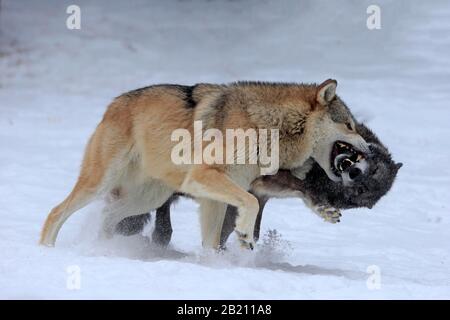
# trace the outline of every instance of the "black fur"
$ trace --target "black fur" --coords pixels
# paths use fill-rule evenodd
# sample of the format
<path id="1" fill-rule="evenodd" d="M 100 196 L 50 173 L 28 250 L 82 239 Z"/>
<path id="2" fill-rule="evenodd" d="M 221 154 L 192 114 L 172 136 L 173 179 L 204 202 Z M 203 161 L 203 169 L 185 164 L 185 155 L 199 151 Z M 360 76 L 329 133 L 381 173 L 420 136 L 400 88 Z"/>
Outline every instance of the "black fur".
<path id="1" fill-rule="evenodd" d="M 116 233 L 126 236 L 130 236 L 136 234 L 137 234 L 143 231 L 144 227 L 151 219 L 151 215 L 147 213 L 143 214 L 141 214 L 132 216 L 125 218 L 118 223 L 116 227 Z"/>
<path id="2" fill-rule="evenodd" d="M 179 90 L 183 92 L 185 96 L 185 98 L 183 99 L 186 103 L 186 107 L 189 108 L 193 108 L 196 106 L 196 102 L 193 97 L 193 91 L 194 91 L 196 86 L 178 86 L 180 87 Z"/>
<path id="3" fill-rule="evenodd" d="M 160 207 L 156 211 L 155 229 L 152 234 L 152 238 L 153 242 L 160 246 L 164 247 L 168 245 L 170 241 L 173 230 L 172 229 L 170 217 L 170 206 L 179 199 L 180 194 L 175 193 Z M 116 233 L 126 236 L 137 234 L 142 232 L 146 224 L 151 220 L 151 215 L 148 213 L 128 217 L 119 222 L 116 227 Z"/>
<path id="4" fill-rule="evenodd" d="M 140 88 L 127 92 L 121 95 L 121 96 L 125 96 L 130 97 L 137 96 L 142 94 L 146 91 L 153 88 L 162 87 L 173 89 L 179 92 L 183 96 L 183 100 L 185 101 L 187 109 L 188 108 L 193 108 L 196 106 L 196 102 L 193 97 L 193 91 L 195 90 L 196 86 L 197 85 L 191 86 L 172 84 L 159 84 L 157 85 L 153 85 Z"/>

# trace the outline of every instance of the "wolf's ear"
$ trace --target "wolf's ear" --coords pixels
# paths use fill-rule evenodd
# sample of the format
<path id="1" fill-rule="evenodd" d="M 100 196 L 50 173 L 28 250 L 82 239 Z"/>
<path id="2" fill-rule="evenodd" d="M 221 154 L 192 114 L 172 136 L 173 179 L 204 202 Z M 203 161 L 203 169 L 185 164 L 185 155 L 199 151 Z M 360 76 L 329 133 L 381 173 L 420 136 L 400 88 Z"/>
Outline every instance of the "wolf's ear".
<path id="1" fill-rule="evenodd" d="M 337 81 L 332 79 L 328 79 L 318 86 L 316 97 L 317 102 L 318 102 L 322 105 L 326 105 L 331 101 L 334 99 L 336 93 Z"/>
<path id="2" fill-rule="evenodd" d="M 397 170 L 399 170 L 403 165 L 403 163 L 396 163 Z"/>

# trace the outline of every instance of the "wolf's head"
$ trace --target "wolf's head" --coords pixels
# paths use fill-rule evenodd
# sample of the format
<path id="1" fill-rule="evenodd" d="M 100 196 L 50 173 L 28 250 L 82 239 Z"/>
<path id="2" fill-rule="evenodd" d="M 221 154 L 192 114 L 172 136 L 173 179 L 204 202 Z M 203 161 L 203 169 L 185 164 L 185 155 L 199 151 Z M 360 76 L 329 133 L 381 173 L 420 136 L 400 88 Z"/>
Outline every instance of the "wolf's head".
<path id="1" fill-rule="evenodd" d="M 364 164 L 365 168 L 364 172 L 360 172 L 354 177 L 350 172 L 353 170 L 359 170 L 357 163 L 351 165 L 343 171 L 343 175 L 347 174 L 353 177 L 353 181 L 350 185 L 345 185 L 341 182 L 334 182 L 329 180 L 320 166 L 316 163 L 308 173 L 304 181 L 306 191 L 316 204 L 327 205 L 340 209 L 346 209 L 360 207 L 365 207 L 372 208 L 378 200 L 390 190 L 398 171 L 402 164 L 394 162 L 386 147 L 382 144 L 372 131 L 362 124 L 356 123 L 356 130 L 364 139 L 369 145 L 371 153 L 366 156 Z"/>
<path id="2" fill-rule="evenodd" d="M 315 119 L 313 133 L 314 144 L 312 157 L 322 168 L 330 179 L 336 182 L 342 181 L 346 184 L 350 183 L 354 174 L 364 173 L 367 168 L 364 160 L 370 152 L 369 144 L 363 138 L 356 130 L 355 119 L 346 105 L 336 94 L 337 81 L 329 79 L 317 87 L 315 108 L 317 116 Z M 345 174 L 347 168 L 352 164 L 358 162 L 358 172 L 355 168 L 351 173 Z"/>

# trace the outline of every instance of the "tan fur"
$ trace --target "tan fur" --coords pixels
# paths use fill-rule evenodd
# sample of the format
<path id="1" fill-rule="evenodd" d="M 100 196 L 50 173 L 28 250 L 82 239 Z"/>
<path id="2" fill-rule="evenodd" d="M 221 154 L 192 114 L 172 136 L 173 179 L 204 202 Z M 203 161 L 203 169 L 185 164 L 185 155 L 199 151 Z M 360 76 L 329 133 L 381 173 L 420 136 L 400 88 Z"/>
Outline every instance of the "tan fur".
<path id="1" fill-rule="evenodd" d="M 105 210 L 113 218 L 103 226 L 106 233 L 111 235 L 111 228 L 130 212 L 137 213 L 156 208 L 166 201 L 174 191 L 181 191 L 201 200 L 202 232 L 205 246 L 218 247 L 221 228 L 215 228 L 223 219 L 219 213 L 218 220 L 211 219 L 211 212 L 222 212 L 223 202 L 237 207 L 239 214 L 236 224 L 236 230 L 242 242 L 249 247 L 253 247 L 253 229 L 258 211 L 258 200 L 247 191 L 252 181 L 261 175 L 257 165 L 175 165 L 171 159 L 171 151 L 177 142 L 171 141 L 171 134 L 175 129 L 184 128 L 193 133 L 194 120 L 202 120 L 204 129 L 217 128 L 223 132 L 227 129 L 280 129 L 280 167 L 286 169 L 301 167 L 316 151 L 315 139 L 320 132 L 318 125 L 327 113 L 326 101 L 329 97 L 328 82 L 321 86 L 316 85 L 241 83 L 224 86 L 201 84 L 194 87 L 190 96 L 177 86 L 163 85 L 130 92 L 115 99 L 109 107 L 87 146 L 79 178 L 73 190 L 65 200 L 51 211 L 42 230 L 40 244 L 52 246 L 55 242 L 58 231 L 66 219 L 98 195 L 113 193 L 112 201 L 116 204 Z M 188 99 L 195 101 L 195 108 L 187 107 Z"/>
<path id="2" fill-rule="evenodd" d="M 198 199 L 200 205 L 201 221 L 202 242 L 203 246 L 209 248 L 216 248 L 217 244 L 220 243 L 220 236 L 227 209 L 227 205 L 225 203 L 207 199 L 205 198 Z"/>

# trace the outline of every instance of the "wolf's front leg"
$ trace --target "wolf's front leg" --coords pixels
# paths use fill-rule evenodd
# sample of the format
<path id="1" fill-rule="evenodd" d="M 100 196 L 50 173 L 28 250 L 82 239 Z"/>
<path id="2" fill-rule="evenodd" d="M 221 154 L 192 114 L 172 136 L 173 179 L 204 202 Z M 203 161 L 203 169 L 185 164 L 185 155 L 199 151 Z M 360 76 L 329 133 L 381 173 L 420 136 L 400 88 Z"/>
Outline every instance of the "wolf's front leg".
<path id="1" fill-rule="evenodd" d="M 222 228 L 220 242 L 220 247 L 224 249 L 226 248 L 226 243 L 228 238 L 233 231 L 235 227 L 235 222 L 237 218 L 238 214 L 237 209 L 229 204 L 227 208 L 225 217 Z M 254 194 L 258 200 L 259 204 L 259 210 L 254 229 L 254 239 L 256 243 L 260 236 L 260 230 L 262 218 L 262 215 L 265 205 L 269 199 L 269 198 L 265 196 L 261 196 Z"/>
<path id="2" fill-rule="evenodd" d="M 218 169 L 205 166 L 197 166 L 191 169 L 181 187 L 181 191 L 192 195 L 197 198 L 203 198 L 229 204 L 238 208 L 238 216 L 236 220 L 235 232 L 237 233 L 242 246 L 250 249 L 254 249 L 254 227 L 259 208 L 258 201 L 254 196 L 243 189 L 239 186 L 222 171 Z M 221 227 L 216 229 L 219 220 L 222 225 L 226 206 L 223 209 L 219 210 L 220 214 L 211 212 L 202 212 L 202 215 L 208 216 L 208 223 L 205 222 L 202 226 L 202 234 L 207 235 L 209 239 L 204 239 L 203 244 L 206 246 L 214 245 L 215 250 L 219 247 Z M 210 219 L 215 213 L 217 219 Z M 214 235 L 214 232 L 219 233 Z"/>
<path id="3" fill-rule="evenodd" d="M 291 173 L 297 178 L 301 180 L 304 180 L 306 177 L 307 173 L 311 170 L 313 165 L 314 165 L 314 160 L 311 158 L 309 158 L 309 159 L 305 161 L 303 165 L 299 167 L 291 169 Z"/>
<path id="4" fill-rule="evenodd" d="M 328 205 L 322 205 L 313 203 L 313 201 L 308 196 L 304 195 L 303 194 L 302 198 L 305 204 L 316 214 L 327 222 L 334 223 L 332 224 L 340 222 L 341 215 L 340 210 L 332 207 Z"/>
<path id="5" fill-rule="evenodd" d="M 199 200 L 200 204 L 200 219 L 202 239 L 202 246 L 209 248 L 220 248 L 220 239 L 222 228 L 224 221 L 227 208 L 227 204 L 220 202 L 208 199 L 203 198 Z"/>
<path id="6" fill-rule="evenodd" d="M 152 241 L 157 245 L 163 248 L 167 247 L 170 242 L 173 230 L 172 229 L 171 221 L 170 216 L 170 207 L 177 198 L 178 197 L 174 195 L 169 198 L 161 207 L 157 208 L 155 216 L 155 227 L 152 233 Z"/>

